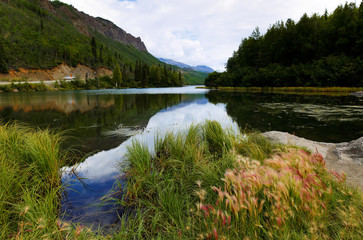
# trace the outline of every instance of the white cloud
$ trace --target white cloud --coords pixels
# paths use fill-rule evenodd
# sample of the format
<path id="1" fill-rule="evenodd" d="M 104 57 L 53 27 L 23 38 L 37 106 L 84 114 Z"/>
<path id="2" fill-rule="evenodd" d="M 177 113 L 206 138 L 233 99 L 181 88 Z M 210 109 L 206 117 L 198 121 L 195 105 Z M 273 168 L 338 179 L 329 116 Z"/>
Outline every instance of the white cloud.
<path id="1" fill-rule="evenodd" d="M 101 17 L 112 21 L 121 28 L 135 36 L 140 36 L 145 43 L 150 53 L 157 57 L 169 58 L 192 65 L 206 65 L 222 71 L 227 60 L 238 47 L 242 38 L 249 36 L 255 27 L 259 26 L 263 34 L 272 23 L 289 18 L 297 20 L 305 13 L 309 14 L 316 13 L 323 14 L 326 8 L 330 13 L 340 4 L 344 4 L 346 0 L 287 0 L 182 0 L 138 0 L 134 1 L 106 0 L 101 1 L 93 0 L 61 0 L 88 14 Z"/>

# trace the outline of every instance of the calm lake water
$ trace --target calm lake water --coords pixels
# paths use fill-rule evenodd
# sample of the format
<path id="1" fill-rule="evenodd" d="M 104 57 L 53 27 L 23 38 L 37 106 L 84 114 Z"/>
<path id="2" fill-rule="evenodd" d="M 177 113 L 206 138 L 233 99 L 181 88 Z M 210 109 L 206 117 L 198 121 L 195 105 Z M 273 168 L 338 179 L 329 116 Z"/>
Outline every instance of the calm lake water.
<path id="1" fill-rule="evenodd" d="M 167 131 L 181 131 L 193 123 L 200 123 L 208 119 L 216 120 L 233 129 L 249 127 L 264 131 L 276 130 L 288 132 L 312 140 L 328 142 L 340 142 L 353 140 L 363 136 L 363 99 L 351 96 L 340 97 L 332 96 L 313 96 L 210 91 L 193 87 L 175 88 L 106 90 L 51 92 L 17 93 L 0 93 L 0 118 L 3 122 L 18 121 L 36 127 L 66 130 L 67 141 L 63 144 L 90 156 L 76 168 L 78 177 L 83 178 L 82 183 L 69 173 L 71 168 L 64 168 L 63 181 L 66 187 L 66 193 L 62 205 L 66 220 L 79 221 L 83 223 L 110 224 L 117 222 L 117 215 L 112 203 L 107 205 L 100 205 L 100 198 L 109 192 L 122 172 L 124 157 L 133 140 L 137 139 L 152 147 L 156 134 L 163 135 Z"/>

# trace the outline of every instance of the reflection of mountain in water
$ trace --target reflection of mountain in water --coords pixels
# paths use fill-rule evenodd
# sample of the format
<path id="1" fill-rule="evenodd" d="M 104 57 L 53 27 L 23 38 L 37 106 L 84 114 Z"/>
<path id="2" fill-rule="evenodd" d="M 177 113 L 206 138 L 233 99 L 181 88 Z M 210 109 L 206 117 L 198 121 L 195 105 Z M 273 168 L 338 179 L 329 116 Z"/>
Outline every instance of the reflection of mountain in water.
<path id="1" fill-rule="evenodd" d="M 103 108 L 108 108 L 113 105 L 114 105 L 114 101 L 107 102 L 99 101 L 101 102 L 91 101 L 89 99 L 82 101 L 76 102 L 74 98 L 64 102 L 60 102 L 52 100 L 53 101 L 43 102 L 23 103 L 14 103 L 10 105 L 0 106 L 0 111 L 6 108 L 12 108 L 13 111 L 17 112 L 22 111 L 26 113 L 36 111 L 56 111 L 68 115 L 73 112 L 78 111 L 84 113 L 92 110 L 96 107 Z"/>
<path id="2" fill-rule="evenodd" d="M 185 95 L 179 94 L 104 94 L 91 94 L 87 91 L 82 91 L 78 92 L 57 92 L 47 93 L 5 94 L 0 96 L 0 119 L 5 122 L 16 120 L 22 122 L 38 127 L 60 128 L 70 130 L 67 134 L 76 137 L 68 139 L 65 145 L 73 147 L 82 143 L 82 145 L 75 148 L 85 152 L 89 152 L 110 149 L 115 147 L 128 138 L 128 134 L 122 136 L 122 129 L 114 134 L 102 134 L 105 132 L 119 129 L 123 127 L 135 130 L 145 127 L 150 117 L 157 112 L 162 109 L 168 108 L 181 102 L 187 102 L 203 96 L 190 94 Z"/>

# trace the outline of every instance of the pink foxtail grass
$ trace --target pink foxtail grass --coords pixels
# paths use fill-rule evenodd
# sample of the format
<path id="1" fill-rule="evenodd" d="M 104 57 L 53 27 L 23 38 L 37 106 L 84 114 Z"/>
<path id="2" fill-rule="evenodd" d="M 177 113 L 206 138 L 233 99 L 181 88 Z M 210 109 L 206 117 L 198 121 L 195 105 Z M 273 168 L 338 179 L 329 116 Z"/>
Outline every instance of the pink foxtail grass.
<path id="1" fill-rule="evenodd" d="M 325 166 L 325 162 L 320 154 L 310 154 L 302 150 L 290 149 L 286 152 L 281 152 L 266 160 L 262 164 L 258 161 L 252 160 L 238 156 L 236 168 L 226 171 L 224 178 L 224 186 L 212 187 L 218 196 L 218 200 L 213 204 L 205 204 L 201 198 L 198 208 L 197 215 L 202 219 L 207 229 L 206 236 L 212 239 L 218 239 L 218 236 L 223 236 L 229 239 L 232 235 L 242 240 L 244 236 L 254 239 L 358 239 L 363 232 L 362 197 L 358 192 L 344 185 L 345 175 L 337 172 L 328 170 Z"/>
<path id="2" fill-rule="evenodd" d="M 129 161 L 127 191 L 123 200 L 123 205 L 137 210 L 132 217 L 122 219 L 122 231 L 116 236 L 128 239 L 361 239 L 363 232 L 363 207 L 362 194 L 357 190 L 346 185 L 344 174 L 328 170 L 320 154 L 311 154 L 296 147 L 280 146 L 272 144 L 257 133 L 247 133 L 247 137 L 238 137 L 228 133 L 216 122 L 208 120 L 205 124 L 192 126 L 187 133 L 170 134 L 159 140 L 155 149 L 156 154 L 151 154 L 146 147 L 136 144 L 130 148 L 128 157 Z M 141 166 L 141 162 L 148 163 Z"/>

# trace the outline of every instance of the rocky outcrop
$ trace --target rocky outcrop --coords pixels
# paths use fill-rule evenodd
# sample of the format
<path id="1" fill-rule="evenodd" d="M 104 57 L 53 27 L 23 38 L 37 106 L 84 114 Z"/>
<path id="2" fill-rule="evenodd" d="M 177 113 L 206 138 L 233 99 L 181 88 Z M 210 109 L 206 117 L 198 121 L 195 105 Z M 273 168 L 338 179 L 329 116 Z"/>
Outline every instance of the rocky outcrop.
<path id="1" fill-rule="evenodd" d="M 329 169 L 333 169 L 339 172 L 344 172 L 347 176 L 347 183 L 358 187 L 363 190 L 363 137 L 356 140 L 350 142 L 338 143 L 331 143 L 317 142 L 298 137 L 284 132 L 271 131 L 263 133 L 264 136 L 273 142 L 284 144 L 293 145 L 304 147 L 313 152 L 319 152 L 323 157 L 326 163 L 326 165 Z"/>
<path id="2" fill-rule="evenodd" d="M 17 70 L 10 70 L 8 74 L 0 74 L 0 80 L 4 81 L 21 80 L 28 80 L 29 82 L 34 81 L 43 81 L 45 82 L 51 80 L 63 80 L 64 77 L 71 76 L 78 78 L 76 79 L 84 80 L 87 78 L 92 79 L 96 77 L 96 74 L 98 77 L 106 75 L 112 76 L 112 71 L 108 69 L 104 68 L 99 68 L 97 72 L 93 69 L 88 66 L 83 65 L 79 64 L 75 67 L 69 66 L 63 63 L 54 68 L 50 69 L 25 69 L 21 68 Z"/>
<path id="3" fill-rule="evenodd" d="M 73 7 L 65 4 L 59 7 L 55 7 L 47 0 L 41 0 L 41 7 L 55 15 L 61 18 L 64 18 L 64 16 L 67 16 L 67 20 L 70 20 L 76 29 L 82 34 L 88 36 L 92 36 L 92 31 L 96 31 L 114 40 L 122 43 L 128 45 L 130 45 L 142 51 L 148 51 L 145 45 L 139 37 L 135 37 L 128 33 L 123 30 L 110 21 L 100 18 L 95 18 L 88 15 L 84 13 L 79 11 Z"/>

